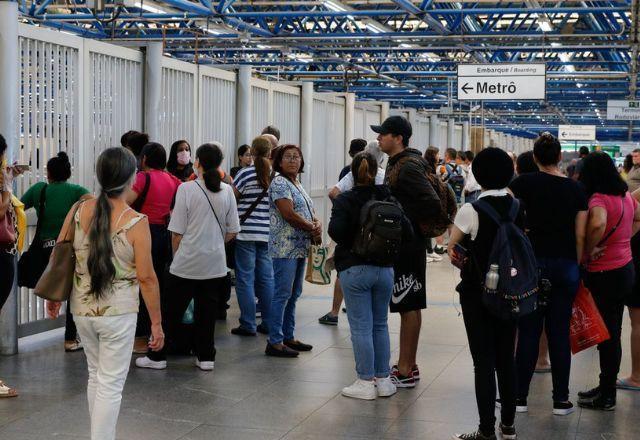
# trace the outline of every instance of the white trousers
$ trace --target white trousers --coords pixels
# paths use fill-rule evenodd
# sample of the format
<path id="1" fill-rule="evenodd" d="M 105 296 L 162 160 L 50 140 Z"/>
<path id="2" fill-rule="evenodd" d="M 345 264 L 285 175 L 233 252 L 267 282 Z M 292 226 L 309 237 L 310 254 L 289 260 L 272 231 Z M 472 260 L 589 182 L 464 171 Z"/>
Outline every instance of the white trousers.
<path id="1" fill-rule="evenodd" d="M 132 313 L 116 316 L 94 317 L 73 316 L 82 342 L 87 360 L 89 376 L 87 390 L 88 403 L 91 420 L 91 440 L 114 440 L 122 396 L 122 392 L 128 372 L 131 360 L 136 328 L 137 314 Z"/>

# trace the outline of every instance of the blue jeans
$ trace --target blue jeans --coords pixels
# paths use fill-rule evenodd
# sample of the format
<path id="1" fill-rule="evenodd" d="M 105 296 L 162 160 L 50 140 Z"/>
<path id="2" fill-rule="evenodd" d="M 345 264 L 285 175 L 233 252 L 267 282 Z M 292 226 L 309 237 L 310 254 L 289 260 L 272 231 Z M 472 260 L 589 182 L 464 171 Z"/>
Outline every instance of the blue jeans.
<path id="1" fill-rule="evenodd" d="M 538 264 L 542 271 L 542 278 L 548 279 L 551 284 L 551 290 L 548 294 L 547 306 L 539 309 L 533 313 L 520 319 L 518 326 L 518 343 L 516 353 L 516 362 L 518 378 L 518 398 L 527 398 L 539 351 L 539 341 L 544 326 L 547 335 L 550 359 L 552 368 L 553 400 L 557 402 L 569 400 L 569 380 L 571 365 L 571 356 L 569 332 L 573 304 L 577 291 L 580 277 L 578 263 L 574 260 L 563 258 L 537 258 Z"/>
<path id="2" fill-rule="evenodd" d="M 356 365 L 356 371 L 360 379 L 371 380 L 374 376 L 379 378 L 389 376 L 390 344 L 387 317 L 393 288 L 394 276 L 393 268 L 365 265 L 351 267 L 339 273 L 339 278 L 343 291 L 351 333 L 351 337 Z"/>
<path id="3" fill-rule="evenodd" d="M 269 308 L 272 300 L 274 287 L 273 264 L 268 252 L 268 242 L 235 240 L 235 249 L 236 293 L 241 314 L 239 321 L 241 327 L 253 332 L 256 332 L 256 308 L 255 297 L 257 296 L 263 308 L 262 317 L 262 322 L 268 326 L 269 322 Z"/>
<path id="4" fill-rule="evenodd" d="M 274 292 L 271 304 L 269 327 L 269 343 L 275 345 L 294 339 L 296 303 L 302 292 L 305 272 L 306 258 L 273 258 L 274 282 Z"/>

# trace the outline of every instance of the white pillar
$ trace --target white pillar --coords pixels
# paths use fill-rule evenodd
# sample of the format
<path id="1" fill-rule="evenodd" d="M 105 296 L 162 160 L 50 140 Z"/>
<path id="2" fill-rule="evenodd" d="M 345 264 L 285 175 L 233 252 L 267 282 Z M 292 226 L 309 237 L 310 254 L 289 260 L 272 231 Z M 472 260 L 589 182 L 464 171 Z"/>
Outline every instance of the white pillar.
<path id="1" fill-rule="evenodd" d="M 380 118 L 381 120 L 381 124 L 386 119 L 389 117 L 390 107 L 390 103 L 388 102 L 382 102 L 381 105 L 381 114 Z"/>
<path id="2" fill-rule="evenodd" d="M 18 54 L 18 2 L 0 1 L 0 67 L 0 105 L 2 109 L 0 113 L 0 132 L 5 138 L 9 149 L 4 153 L 8 163 L 12 163 L 18 155 L 19 144 L 18 127 L 19 101 L 18 91 L 19 87 L 18 78 L 19 59 Z M 14 287 L 0 314 L 0 354 L 16 354 L 18 349 L 17 330 L 17 291 L 14 280 Z"/>
<path id="3" fill-rule="evenodd" d="M 151 42 L 146 46 L 145 67 L 144 75 L 145 82 L 144 128 L 152 141 L 165 142 L 169 140 L 165 139 L 161 139 L 162 87 L 162 68 L 163 46 L 161 42 Z"/>
<path id="4" fill-rule="evenodd" d="M 345 144 L 344 153 L 344 163 L 348 163 L 350 161 L 350 157 L 348 153 L 348 148 L 352 139 L 354 138 L 355 106 L 356 96 L 352 93 L 347 93 L 345 97 L 345 115 L 344 146 Z"/>
<path id="5" fill-rule="evenodd" d="M 439 145 L 439 123 L 437 115 L 431 115 L 429 119 L 429 146 L 433 146 L 439 149 L 442 155 L 444 153 L 444 149 L 442 145 Z"/>
<path id="6" fill-rule="evenodd" d="M 252 141 L 252 98 L 251 75 L 251 66 L 240 66 L 237 73 L 237 79 L 236 84 L 237 88 L 236 95 L 236 145 L 246 144 L 250 145 Z"/>
<path id="7" fill-rule="evenodd" d="M 449 148 L 453 148 L 457 150 L 458 150 L 462 149 L 460 145 L 455 145 L 455 120 L 450 118 L 447 122 L 447 147 Z"/>
<path id="8" fill-rule="evenodd" d="M 313 116 L 313 103 L 314 91 L 312 82 L 302 82 L 301 103 L 300 144 L 305 161 L 305 171 L 302 175 L 302 183 L 308 193 L 311 193 L 311 180 L 312 166 Z M 317 170 L 317 172 L 324 172 L 324 170 Z"/>
<path id="9" fill-rule="evenodd" d="M 462 150 L 466 151 L 470 150 L 470 125 L 468 121 L 464 121 L 462 124 Z"/>

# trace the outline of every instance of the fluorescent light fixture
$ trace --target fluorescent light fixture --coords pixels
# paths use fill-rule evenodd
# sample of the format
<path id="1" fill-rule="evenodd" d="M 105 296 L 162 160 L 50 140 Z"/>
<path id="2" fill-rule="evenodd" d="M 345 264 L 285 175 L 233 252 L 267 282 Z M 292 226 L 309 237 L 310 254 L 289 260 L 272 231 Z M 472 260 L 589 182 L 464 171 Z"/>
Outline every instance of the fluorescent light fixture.
<path id="1" fill-rule="evenodd" d="M 334 1 L 328 0 L 323 1 L 323 3 L 326 8 L 337 12 L 347 11 L 347 9 L 342 5 Z"/>

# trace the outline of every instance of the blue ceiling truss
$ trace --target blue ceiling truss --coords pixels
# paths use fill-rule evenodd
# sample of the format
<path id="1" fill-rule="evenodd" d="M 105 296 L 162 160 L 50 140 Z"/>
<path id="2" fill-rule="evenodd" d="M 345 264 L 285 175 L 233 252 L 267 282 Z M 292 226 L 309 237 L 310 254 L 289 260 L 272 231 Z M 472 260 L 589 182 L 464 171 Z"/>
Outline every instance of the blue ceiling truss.
<path id="1" fill-rule="evenodd" d="M 638 0 L 612 1 L 550 1 L 357 0 L 126 0 L 123 7 L 115 4 L 124 0 L 106 0 L 106 10 L 97 13 L 88 8 L 85 0 L 23 0 L 19 2 L 23 21 L 120 44 L 140 44 L 147 41 L 163 41 L 166 52 L 175 58 L 200 64 L 227 66 L 252 65 L 257 74 L 270 78 L 314 81 L 318 91 L 354 92 L 360 99 L 389 101 L 392 106 L 414 107 L 429 112 L 437 112 L 443 107 L 452 107 L 455 117 L 466 120 L 474 103 L 457 101 L 456 66 L 461 63 L 544 62 L 547 67 L 547 95 L 544 101 L 484 102 L 487 127 L 518 135 L 533 136 L 539 131 L 552 129 L 559 124 L 592 124 L 597 126 L 598 139 L 605 141 L 640 141 L 640 127 L 627 122 L 605 120 L 607 99 L 638 99 Z"/>

